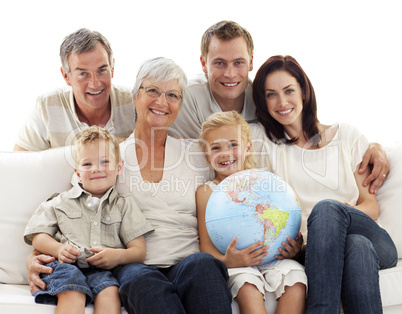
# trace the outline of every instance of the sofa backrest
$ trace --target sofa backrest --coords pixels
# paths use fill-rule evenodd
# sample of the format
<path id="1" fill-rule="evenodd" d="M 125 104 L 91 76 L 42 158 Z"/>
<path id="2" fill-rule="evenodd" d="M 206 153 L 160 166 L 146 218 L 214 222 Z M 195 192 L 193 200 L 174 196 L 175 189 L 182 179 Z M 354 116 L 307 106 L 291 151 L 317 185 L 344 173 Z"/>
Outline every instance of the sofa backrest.
<path id="1" fill-rule="evenodd" d="M 0 197 L 1 201 L 0 226 L 1 233 L 0 242 L 0 283 L 24 284 L 28 282 L 26 267 L 26 259 L 32 251 L 32 247 L 24 243 L 23 236 L 25 226 L 32 214 L 39 204 L 55 193 L 64 191 L 70 188 L 71 179 L 74 172 L 71 154 L 71 147 L 67 147 L 38 152 L 0 152 Z"/>
<path id="2" fill-rule="evenodd" d="M 41 152 L 0 152 L 0 198 L 2 202 L 0 210 L 0 228 L 1 232 L 0 243 L 0 283 L 24 284 L 28 282 L 26 267 L 26 260 L 33 248 L 24 243 L 23 236 L 26 223 L 40 203 L 56 192 L 61 192 L 70 188 L 70 184 L 73 173 L 73 161 L 70 146 Z M 384 184 L 378 192 L 377 196 L 381 209 L 379 220 L 380 224 L 390 233 L 397 246 L 399 259 L 402 255 L 402 142 L 387 148 L 388 156 L 391 168 L 390 174 Z"/>

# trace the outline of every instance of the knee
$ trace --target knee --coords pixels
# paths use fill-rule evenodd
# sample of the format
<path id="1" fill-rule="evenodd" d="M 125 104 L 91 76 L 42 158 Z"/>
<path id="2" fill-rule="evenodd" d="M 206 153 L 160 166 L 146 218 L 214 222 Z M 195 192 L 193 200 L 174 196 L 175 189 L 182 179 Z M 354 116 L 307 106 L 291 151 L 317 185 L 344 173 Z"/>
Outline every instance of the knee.
<path id="1" fill-rule="evenodd" d="M 207 253 L 199 252 L 201 253 L 196 253 L 189 256 L 183 261 L 185 266 L 181 268 L 181 274 L 190 277 L 188 278 L 193 278 L 198 277 L 202 282 L 202 278 L 214 278 L 214 280 L 222 280 L 226 283 L 228 279 L 227 269 L 224 264 L 224 263 Z"/>
<path id="2" fill-rule="evenodd" d="M 378 260 L 376 252 L 370 240 L 364 236 L 357 234 L 351 234 L 346 237 L 345 246 L 345 257 L 353 258 L 355 257 L 362 262 L 367 261 L 367 259 L 373 258 L 376 260 Z"/>
<path id="3" fill-rule="evenodd" d="M 135 282 L 145 280 L 147 277 L 150 270 L 148 265 L 143 264 L 137 264 L 133 263 L 135 264 L 129 264 L 117 267 L 114 271 L 113 274 L 116 278 L 122 287 L 124 286 L 131 285 L 135 285 Z"/>
<path id="4" fill-rule="evenodd" d="M 196 253 L 189 256 L 188 259 L 190 259 L 186 262 L 188 263 L 189 269 L 200 269 L 200 268 L 206 271 L 207 272 L 216 272 L 216 271 L 220 272 L 227 273 L 227 270 L 223 262 L 215 258 L 211 255 L 207 253 L 201 252 L 200 253 Z"/>
<path id="5" fill-rule="evenodd" d="M 324 223 L 330 221 L 334 218 L 338 219 L 342 216 L 346 217 L 343 212 L 343 208 L 342 204 L 338 201 L 330 199 L 326 199 L 318 202 L 313 208 L 308 218 L 308 223 L 312 224 L 311 223 L 316 221 L 320 221 L 320 223 Z"/>
<path id="6" fill-rule="evenodd" d="M 109 286 L 99 292 L 95 299 L 95 307 L 99 308 L 100 306 L 103 307 L 116 308 L 120 309 L 121 308 L 121 304 L 119 296 L 118 287 L 116 286 Z"/>

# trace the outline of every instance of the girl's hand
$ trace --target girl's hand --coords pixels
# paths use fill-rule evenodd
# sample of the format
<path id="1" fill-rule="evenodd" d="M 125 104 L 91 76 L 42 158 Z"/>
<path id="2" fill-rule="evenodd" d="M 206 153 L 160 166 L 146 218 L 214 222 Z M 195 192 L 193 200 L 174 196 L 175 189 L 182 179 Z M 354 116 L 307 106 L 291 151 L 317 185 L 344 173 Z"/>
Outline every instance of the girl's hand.
<path id="1" fill-rule="evenodd" d="M 71 264 L 75 262 L 80 254 L 77 248 L 73 245 L 69 244 L 64 244 L 66 245 L 62 245 L 58 252 L 58 259 L 60 263 L 66 263 Z"/>
<path id="2" fill-rule="evenodd" d="M 98 268 L 107 269 L 111 269 L 119 265 L 119 256 L 118 251 L 117 249 L 107 248 L 91 248 L 90 250 L 96 254 L 90 257 L 85 260 L 89 264 Z"/>
<path id="3" fill-rule="evenodd" d="M 302 251 L 303 241 L 303 237 L 300 231 L 297 235 L 296 240 L 295 240 L 289 237 L 287 239 L 288 242 L 282 242 L 283 247 L 284 246 L 285 250 L 281 248 L 279 248 L 279 253 L 280 251 L 281 255 L 275 255 L 276 258 L 280 260 L 287 259 L 297 259 L 300 255 Z"/>
<path id="4" fill-rule="evenodd" d="M 235 249 L 237 242 L 236 236 L 232 241 L 227 248 L 224 259 L 225 259 L 224 263 L 228 268 L 241 267 L 254 266 L 258 265 L 262 263 L 262 258 L 266 256 L 267 254 L 268 247 L 263 245 L 262 241 L 257 242 L 242 250 Z"/>

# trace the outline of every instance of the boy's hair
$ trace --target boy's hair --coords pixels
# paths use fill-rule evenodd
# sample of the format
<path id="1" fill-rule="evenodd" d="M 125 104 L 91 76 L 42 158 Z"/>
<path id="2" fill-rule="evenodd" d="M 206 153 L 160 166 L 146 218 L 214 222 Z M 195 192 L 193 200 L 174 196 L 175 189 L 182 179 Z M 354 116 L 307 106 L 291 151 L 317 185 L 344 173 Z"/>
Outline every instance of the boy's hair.
<path id="1" fill-rule="evenodd" d="M 74 140 L 74 148 L 73 152 L 74 156 L 74 159 L 77 164 L 78 160 L 78 152 L 81 147 L 89 143 L 93 143 L 97 141 L 105 141 L 109 146 L 114 154 L 115 159 L 117 164 L 121 159 L 119 143 L 116 137 L 107 130 L 98 126 L 94 125 L 81 131 L 81 133 L 76 136 Z"/>
<path id="2" fill-rule="evenodd" d="M 241 138 L 242 142 L 246 143 L 251 142 L 251 132 L 248 124 L 242 116 L 238 112 L 234 111 L 229 111 L 225 112 L 217 112 L 211 115 L 206 119 L 202 125 L 201 135 L 199 141 L 201 146 L 204 151 L 207 151 L 207 144 L 205 139 L 208 133 L 211 131 L 224 126 L 236 126 L 241 133 Z M 248 154 L 245 159 L 245 169 L 250 169 L 254 168 L 255 164 L 252 154 Z"/>
<path id="3" fill-rule="evenodd" d="M 253 40 L 249 32 L 244 28 L 237 23 L 232 21 L 224 20 L 209 27 L 204 33 L 202 37 L 201 44 L 201 53 L 202 57 L 206 60 L 209 49 L 209 45 L 212 37 L 216 36 L 219 40 L 226 41 L 238 38 L 239 37 L 243 37 L 246 42 L 249 55 L 253 56 L 254 51 L 254 47 Z"/>

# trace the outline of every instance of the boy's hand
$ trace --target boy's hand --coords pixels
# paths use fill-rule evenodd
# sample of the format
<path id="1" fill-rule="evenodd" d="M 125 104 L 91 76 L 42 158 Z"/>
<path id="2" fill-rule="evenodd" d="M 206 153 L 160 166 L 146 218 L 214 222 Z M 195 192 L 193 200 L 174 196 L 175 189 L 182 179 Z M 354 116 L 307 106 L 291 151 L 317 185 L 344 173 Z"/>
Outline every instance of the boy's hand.
<path id="1" fill-rule="evenodd" d="M 262 263 L 262 258 L 266 256 L 267 254 L 268 247 L 264 246 L 262 241 L 257 242 L 242 250 L 235 249 L 237 242 L 236 236 L 228 246 L 225 255 L 225 265 L 230 268 L 237 267 L 241 267 L 254 266 L 258 265 Z"/>
<path id="2" fill-rule="evenodd" d="M 111 269 L 119 265 L 120 259 L 118 254 L 119 250 L 110 248 L 91 248 L 90 250 L 96 254 L 84 260 L 89 264 L 98 268 L 107 269 Z"/>
<path id="3" fill-rule="evenodd" d="M 62 246 L 61 247 L 58 252 L 58 259 L 60 263 L 66 263 L 71 264 L 75 262 L 80 254 L 76 246 L 70 244 L 66 244 Z"/>

